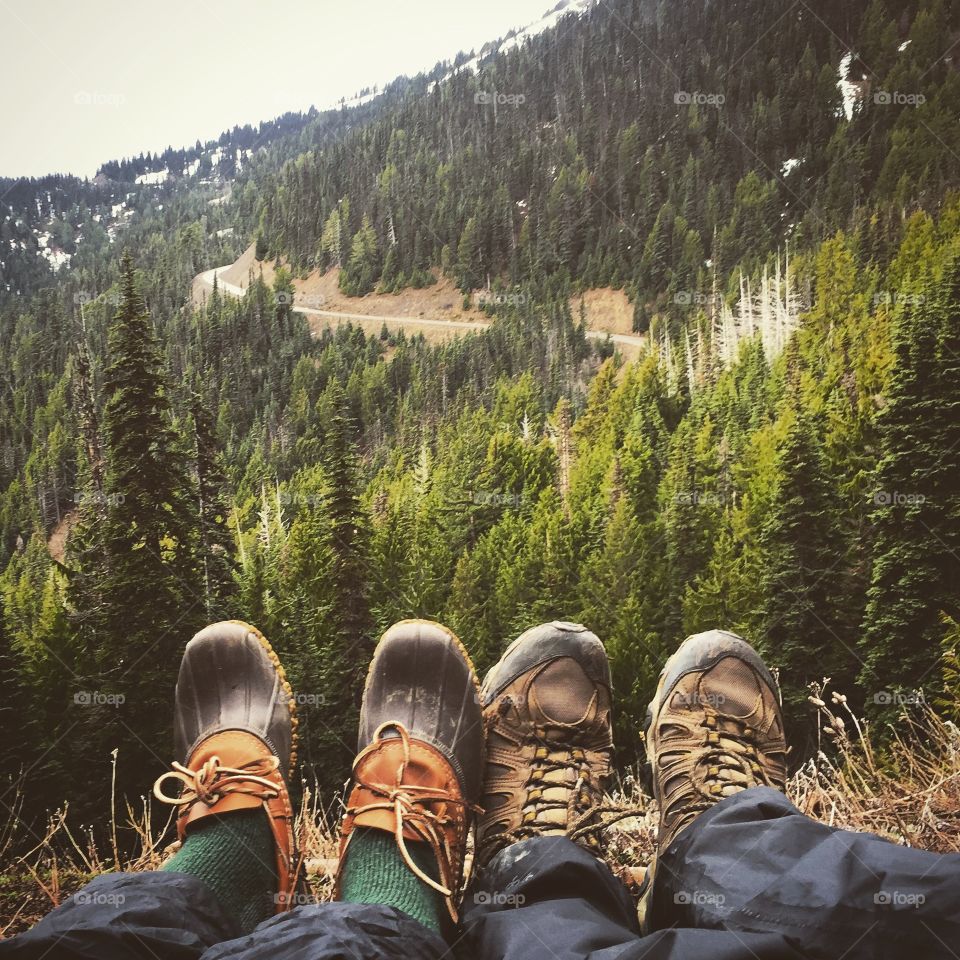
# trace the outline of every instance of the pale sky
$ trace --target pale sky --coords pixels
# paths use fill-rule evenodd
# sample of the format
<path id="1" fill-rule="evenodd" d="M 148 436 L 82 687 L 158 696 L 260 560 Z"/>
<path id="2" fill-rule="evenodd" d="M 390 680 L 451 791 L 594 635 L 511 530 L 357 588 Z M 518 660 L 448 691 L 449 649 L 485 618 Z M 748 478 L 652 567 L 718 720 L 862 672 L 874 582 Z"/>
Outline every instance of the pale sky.
<path id="1" fill-rule="evenodd" d="M 5 94 L 0 109 L 0 176 L 35 176 L 56 172 L 92 176 L 101 162 L 208 140 L 234 125 L 268 120 L 286 111 L 320 107 L 401 74 L 412 75 L 524 25 L 539 18 L 556 0 L 285 0 L 171 0 L 150 3 L 139 0 L 0 0 L 0 44 Z"/>

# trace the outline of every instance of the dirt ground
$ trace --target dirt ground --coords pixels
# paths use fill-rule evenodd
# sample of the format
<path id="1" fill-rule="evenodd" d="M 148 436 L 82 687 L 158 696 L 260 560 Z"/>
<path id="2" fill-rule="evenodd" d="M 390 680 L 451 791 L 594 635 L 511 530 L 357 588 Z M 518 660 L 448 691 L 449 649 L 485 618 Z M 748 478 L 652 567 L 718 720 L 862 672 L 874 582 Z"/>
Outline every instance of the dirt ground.
<path id="1" fill-rule="evenodd" d="M 489 322 L 487 314 L 477 306 L 485 295 L 484 291 L 475 292 L 472 306 L 464 310 L 462 294 L 449 277 L 440 277 L 434 285 L 421 289 L 407 288 L 395 294 L 372 293 L 360 298 L 345 296 L 339 288 L 339 268 L 333 268 L 325 273 L 312 272 L 305 278 L 294 278 L 295 302 L 300 307 L 337 313 L 360 314 L 373 317 L 460 321 L 485 324 Z M 571 310 L 575 319 L 579 318 L 582 302 L 589 330 L 629 336 L 632 332 L 633 309 L 623 290 L 602 287 L 571 298 Z M 250 245 L 234 264 L 217 272 L 222 281 L 245 289 L 252 276 L 261 276 L 267 284 L 273 282 L 275 272 L 273 259 L 259 263 L 254 259 L 254 246 Z M 410 332 L 422 332 L 430 339 L 444 339 L 451 335 L 462 335 L 464 330 L 448 331 L 435 327 L 414 327 L 411 323 Z M 194 285 L 194 301 L 199 304 L 210 288 L 198 278 Z M 318 329 L 331 322 L 330 318 L 310 316 L 311 324 Z M 377 324 L 355 318 L 350 320 L 372 330 Z"/>

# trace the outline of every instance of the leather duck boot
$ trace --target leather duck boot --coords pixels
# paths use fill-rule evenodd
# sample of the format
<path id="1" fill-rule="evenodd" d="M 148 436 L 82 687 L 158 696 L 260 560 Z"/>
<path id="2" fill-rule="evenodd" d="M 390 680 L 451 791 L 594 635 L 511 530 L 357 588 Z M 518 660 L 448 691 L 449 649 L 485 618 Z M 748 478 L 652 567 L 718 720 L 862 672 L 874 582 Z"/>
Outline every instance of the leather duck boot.
<path id="1" fill-rule="evenodd" d="M 457 919 L 467 840 L 479 797 L 484 755 L 484 734 L 479 699 L 479 687 L 470 659 L 457 637 L 443 625 L 423 620 L 406 620 L 393 625 L 382 637 L 369 668 L 361 709 L 358 750 L 341 830 L 340 859 L 334 897 L 344 901 L 393 905 L 443 934 Z"/>
<path id="2" fill-rule="evenodd" d="M 755 786 L 767 786 L 784 791 L 786 778 L 786 745 L 778 685 L 757 652 L 744 640 L 730 632 L 715 630 L 689 637 L 667 661 L 647 713 L 646 748 L 651 767 L 655 798 L 660 808 L 657 857 L 667 850 L 686 827 L 721 800 Z M 646 923 L 656 863 L 649 869 L 640 908 L 641 921 Z"/>
<path id="3" fill-rule="evenodd" d="M 557 621 L 532 628 L 515 640 L 485 678 L 481 694 L 487 734 L 487 759 L 477 849 L 478 863 L 485 866 L 503 847 L 533 836 L 566 836 L 595 854 L 599 853 L 600 805 L 612 755 L 610 671 L 605 649 L 598 637 L 581 625 Z"/>
<path id="4" fill-rule="evenodd" d="M 238 620 L 209 625 L 188 643 L 181 662 L 175 697 L 175 747 L 179 760 L 155 782 L 154 793 L 158 800 L 178 806 L 177 831 L 183 847 L 164 868 L 200 875 L 234 910 L 245 930 L 266 916 L 290 908 L 301 858 L 296 852 L 288 780 L 295 762 L 296 721 L 294 697 L 277 656 L 258 629 Z M 259 884 L 256 905 L 249 905 L 251 884 Z"/>

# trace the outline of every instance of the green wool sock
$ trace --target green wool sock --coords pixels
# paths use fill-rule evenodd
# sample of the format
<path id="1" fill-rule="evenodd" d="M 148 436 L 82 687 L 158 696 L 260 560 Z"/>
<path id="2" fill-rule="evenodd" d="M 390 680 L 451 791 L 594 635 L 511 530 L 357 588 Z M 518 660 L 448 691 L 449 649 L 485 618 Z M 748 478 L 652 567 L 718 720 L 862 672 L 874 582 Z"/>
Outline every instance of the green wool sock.
<path id="1" fill-rule="evenodd" d="M 385 831 L 371 828 L 357 828 L 350 842 L 340 884 L 341 900 L 345 902 L 388 905 L 395 907 L 445 937 L 449 924 L 449 916 L 444 897 L 421 881 L 409 868 L 404 861 L 393 836 Z M 426 875 L 439 883 L 439 872 L 431 849 L 423 842 L 407 841 L 407 848 L 413 861 Z"/>
<path id="2" fill-rule="evenodd" d="M 238 921 L 244 934 L 251 932 L 256 925 L 274 914 L 276 906 L 275 898 L 277 890 L 276 855 L 272 832 L 263 811 L 258 809 L 209 816 L 195 825 L 185 840 L 181 849 L 161 869 L 165 871 L 186 873 L 197 877 L 213 890 L 223 908 Z"/>

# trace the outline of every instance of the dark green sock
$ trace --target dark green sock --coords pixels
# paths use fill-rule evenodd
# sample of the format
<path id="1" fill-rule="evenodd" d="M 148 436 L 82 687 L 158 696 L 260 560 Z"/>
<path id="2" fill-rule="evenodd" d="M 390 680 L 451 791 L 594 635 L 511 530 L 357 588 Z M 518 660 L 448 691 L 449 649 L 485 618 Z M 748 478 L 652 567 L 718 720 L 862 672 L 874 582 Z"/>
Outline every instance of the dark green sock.
<path id="1" fill-rule="evenodd" d="M 381 830 L 368 828 L 357 828 L 349 844 L 346 863 L 341 876 L 340 897 L 343 902 L 377 904 L 395 907 L 444 937 L 449 928 L 449 915 L 443 896 L 426 885 L 406 866 L 393 835 Z M 407 848 L 414 862 L 426 875 L 439 882 L 439 872 L 431 850 L 425 843 L 408 841 Z"/>
<path id="2" fill-rule="evenodd" d="M 198 878 L 214 891 L 222 907 L 238 921 L 244 933 L 249 933 L 256 925 L 274 914 L 276 906 L 275 898 L 277 890 L 276 857 L 273 836 L 263 810 L 256 809 L 209 816 L 197 824 L 185 840 L 181 849 L 161 869 L 166 871 L 187 873 Z"/>

